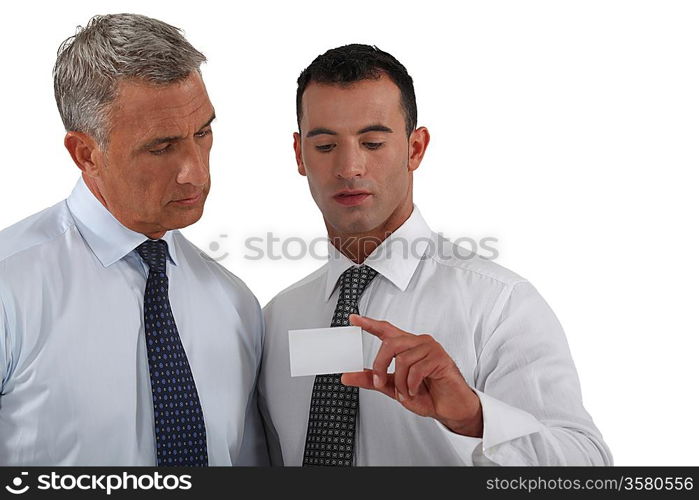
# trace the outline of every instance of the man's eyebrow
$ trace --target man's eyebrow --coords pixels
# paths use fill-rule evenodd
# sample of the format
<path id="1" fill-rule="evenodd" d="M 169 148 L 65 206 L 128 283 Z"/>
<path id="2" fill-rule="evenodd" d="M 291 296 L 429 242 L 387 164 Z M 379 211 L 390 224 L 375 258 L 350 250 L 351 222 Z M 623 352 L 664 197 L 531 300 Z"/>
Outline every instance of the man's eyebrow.
<path id="1" fill-rule="evenodd" d="M 369 132 L 380 132 L 393 133 L 392 129 L 386 126 L 379 124 L 375 124 L 365 127 L 360 130 L 359 130 L 357 134 L 360 135 Z"/>
<path id="2" fill-rule="evenodd" d="M 161 144 L 174 142 L 178 141 L 182 139 L 182 137 L 176 136 L 169 136 L 167 137 L 157 138 L 150 141 L 143 146 L 143 149 L 150 149 Z M 210 125 L 214 121 L 216 117 L 215 112 L 211 117 L 205 124 L 201 126 L 197 132 L 199 132 Z"/>
<path id="3" fill-rule="evenodd" d="M 200 127 L 199 131 L 207 127 L 216 119 L 216 115 L 215 112 L 214 112 L 209 120 L 201 127 Z"/>
<path id="4" fill-rule="evenodd" d="M 331 135 L 337 135 L 337 133 L 331 130 L 326 128 L 319 127 L 309 131 L 306 135 L 306 138 L 310 138 L 315 136 L 324 134 Z"/>
<path id="5" fill-rule="evenodd" d="M 181 140 L 181 137 L 177 136 L 167 136 L 169 137 L 156 138 L 143 145 L 142 149 L 147 150 L 152 149 L 152 148 L 161 144 L 175 142 Z"/>
<path id="6" fill-rule="evenodd" d="M 369 132 L 378 132 L 393 133 L 392 129 L 386 126 L 379 124 L 373 124 L 363 128 L 356 133 L 359 135 Z M 337 135 L 337 132 L 331 130 L 323 127 L 319 127 L 311 130 L 306 134 L 306 138 L 310 138 L 315 136 L 324 134 L 331 135 Z"/>

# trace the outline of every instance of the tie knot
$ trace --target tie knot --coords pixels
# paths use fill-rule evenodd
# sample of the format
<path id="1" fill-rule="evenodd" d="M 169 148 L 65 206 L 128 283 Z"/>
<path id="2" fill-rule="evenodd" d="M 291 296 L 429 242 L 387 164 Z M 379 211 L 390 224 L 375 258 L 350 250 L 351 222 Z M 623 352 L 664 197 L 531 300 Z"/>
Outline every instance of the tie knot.
<path id="1" fill-rule="evenodd" d="M 346 301 L 357 302 L 366 288 L 378 273 L 372 268 L 366 265 L 353 266 L 344 271 L 340 277 L 340 294 L 339 301 Z"/>
<path id="2" fill-rule="evenodd" d="M 149 267 L 149 272 L 158 272 L 165 273 L 166 268 L 167 248 L 167 242 L 163 240 L 147 240 L 137 247 L 137 251 L 144 261 Z"/>

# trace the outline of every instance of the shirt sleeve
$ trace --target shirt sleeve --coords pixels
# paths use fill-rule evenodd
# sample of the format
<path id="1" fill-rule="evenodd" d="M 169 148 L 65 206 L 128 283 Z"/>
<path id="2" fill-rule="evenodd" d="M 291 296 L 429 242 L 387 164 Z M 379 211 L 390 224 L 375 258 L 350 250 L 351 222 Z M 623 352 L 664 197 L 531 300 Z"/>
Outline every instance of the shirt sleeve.
<path id="1" fill-rule="evenodd" d="M 243 438 L 236 466 L 269 466 L 270 462 L 266 437 L 258 404 L 257 388 L 259 377 L 259 368 L 261 359 L 264 334 L 264 324 L 260 307 L 256 299 L 251 295 L 252 306 L 248 312 L 248 323 L 254 332 L 255 354 L 257 373 L 255 381 L 252 387 L 251 393 L 246 411 Z"/>
<path id="2" fill-rule="evenodd" d="M 481 401 L 484 425 L 483 438 L 477 439 L 456 434 L 439 424 L 451 444 L 465 465 L 496 465 L 519 466 L 548 465 L 612 465 L 612 457 L 592 419 L 583 407 L 579 380 L 562 327 L 549 306 L 529 282 L 519 282 L 510 289 L 510 294 L 500 311 L 495 311 L 495 328 L 485 343 L 478 359 L 474 388 Z"/>
<path id="3" fill-rule="evenodd" d="M 238 460 L 236 465 L 241 466 L 269 466 L 270 462 L 266 439 L 257 402 L 257 391 L 254 392 L 247 410 L 245 426 L 243 438 Z"/>
<path id="4" fill-rule="evenodd" d="M 265 383 L 258 383 L 258 402 L 266 437 L 270 461 L 270 465 L 275 466 L 284 466 L 283 454 L 281 448 L 281 442 L 278 434 L 272 420 L 267 402 L 267 397 L 264 390 Z M 268 346 L 266 337 L 271 310 L 268 304 L 263 310 L 263 328 L 265 341 L 264 346 Z M 263 347 L 263 360 L 266 355 Z"/>
<path id="5" fill-rule="evenodd" d="M 7 322 L 5 308 L 2 300 L 0 297 L 0 398 L 4 392 L 4 387 L 9 374 L 10 354 L 10 344 L 7 337 L 9 333 L 7 327 Z"/>

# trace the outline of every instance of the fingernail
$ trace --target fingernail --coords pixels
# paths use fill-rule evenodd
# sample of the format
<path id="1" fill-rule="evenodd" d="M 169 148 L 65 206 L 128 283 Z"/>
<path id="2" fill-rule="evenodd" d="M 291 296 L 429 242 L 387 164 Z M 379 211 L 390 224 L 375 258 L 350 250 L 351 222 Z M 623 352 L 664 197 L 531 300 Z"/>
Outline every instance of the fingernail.
<path id="1" fill-rule="evenodd" d="M 380 387 L 380 379 L 378 375 L 374 374 L 373 377 L 373 383 L 375 387 Z"/>
<path id="2" fill-rule="evenodd" d="M 399 391 L 398 394 L 398 398 L 400 402 L 404 401 L 405 399 L 405 398 Z"/>

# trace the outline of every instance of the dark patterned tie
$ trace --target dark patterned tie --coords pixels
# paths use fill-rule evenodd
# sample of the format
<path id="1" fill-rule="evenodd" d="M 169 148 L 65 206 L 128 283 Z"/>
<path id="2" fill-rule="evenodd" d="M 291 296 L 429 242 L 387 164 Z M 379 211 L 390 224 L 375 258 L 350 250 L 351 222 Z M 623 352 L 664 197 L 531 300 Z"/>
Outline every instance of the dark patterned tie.
<path id="1" fill-rule="evenodd" d="M 144 300 L 144 320 L 148 359 L 153 401 L 158 466 L 208 466 L 205 425 L 198 395 L 189 364 L 176 327 L 168 296 L 168 279 L 166 273 L 167 243 L 163 240 L 147 240 L 136 249 L 149 268 Z"/>
<path id="2" fill-rule="evenodd" d="M 303 462 L 303 466 L 351 466 L 353 462 L 356 421 L 359 408 L 359 388 L 345 386 L 340 382 L 341 374 L 316 375 L 314 383 L 311 401 Z M 378 273 L 370 267 L 363 265 L 358 267 L 354 266 L 346 270 L 340 277 L 340 293 L 330 327 L 349 326 L 349 314 L 358 314 L 358 301 L 367 286 Z"/>

